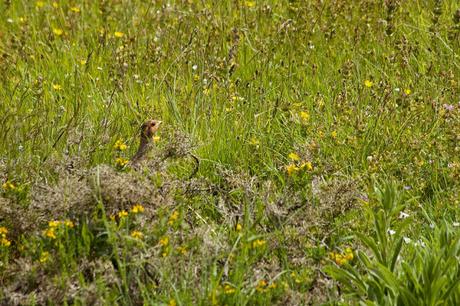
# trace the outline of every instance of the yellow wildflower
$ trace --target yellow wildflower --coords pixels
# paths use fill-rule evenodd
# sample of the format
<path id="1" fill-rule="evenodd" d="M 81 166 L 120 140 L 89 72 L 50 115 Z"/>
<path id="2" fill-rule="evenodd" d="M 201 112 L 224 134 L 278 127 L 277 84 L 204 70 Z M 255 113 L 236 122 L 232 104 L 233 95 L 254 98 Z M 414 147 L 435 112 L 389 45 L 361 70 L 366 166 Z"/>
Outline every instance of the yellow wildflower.
<path id="1" fill-rule="evenodd" d="M 419 167 L 420 167 L 424 166 L 425 162 L 423 159 L 420 159 L 420 160 L 416 157 L 414 157 L 415 164 Z"/>
<path id="2" fill-rule="evenodd" d="M 74 223 L 70 220 L 68 219 L 64 221 L 64 225 L 69 228 L 73 228 L 74 227 Z"/>
<path id="3" fill-rule="evenodd" d="M 128 147 L 123 141 L 122 139 L 118 139 L 115 143 L 113 147 L 117 150 L 122 151 L 126 150 Z"/>
<path id="4" fill-rule="evenodd" d="M 166 236 L 164 236 L 164 237 L 160 239 L 159 244 L 163 246 L 167 246 L 169 243 L 169 238 Z"/>
<path id="5" fill-rule="evenodd" d="M 132 231 L 130 235 L 132 235 L 130 236 L 136 239 L 142 239 L 144 235 L 143 234 L 142 232 L 138 231 L 134 230 L 136 231 Z"/>
<path id="6" fill-rule="evenodd" d="M 125 35 L 124 34 L 123 32 L 116 31 L 115 33 L 114 31 L 114 36 L 117 38 L 121 38 Z"/>
<path id="7" fill-rule="evenodd" d="M 276 289 L 277 288 L 277 284 L 275 283 L 273 283 L 269 285 L 268 288 L 271 289 Z"/>
<path id="8" fill-rule="evenodd" d="M 6 181 L 3 185 L 2 183 L 2 188 L 6 191 L 15 190 L 16 188 L 16 186 L 12 183 L 10 181 Z"/>
<path id="9" fill-rule="evenodd" d="M 404 90 L 404 92 L 406 95 L 410 95 L 412 93 L 411 89 L 407 88 Z"/>
<path id="10" fill-rule="evenodd" d="M 298 277 L 297 273 L 293 271 L 294 272 L 291 272 L 290 276 L 294 279 L 295 283 L 300 284 L 302 282 L 300 278 Z"/>
<path id="11" fill-rule="evenodd" d="M 59 226 L 61 222 L 57 220 L 53 220 L 48 222 L 48 226 L 51 228 L 55 228 Z"/>
<path id="12" fill-rule="evenodd" d="M 144 212 L 144 208 L 143 206 L 139 204 L 135 204 L 131 209 L 131 212 L 135 214 Z"/>
<path id="13" fill-rule="evenodd" d="M 300 114 L 301 119 L 305 121 L 308 121 L 310 117 L 309 113 L 305 111 L 301 111 Z"/>
<path id="14" fill-rule="evenodd" d="M 118 215 L 119 218 L 123 218 L 127 216 L 128 216 L 128 212 L 125 210 L 123 210 L 119 212 Z"/>
<path id="15" fill-rule="evenodd" d="M 176 306 L 177 304 L 175 300 L 174 299 L 170 299 L 168 303 L 168 306 Z"/>
<path id="16" fill-rule="evenodd" d="M 122 167 L 124 167 L 128 162 L 128 160 L 120 157 L 118 158 L 116 158 L 115 162 L 117 166 Z"/>
<path id="17" fill-rule="evenodd" d="M 84 59 L 82 59 L 79 61 L 82 66 L 86 64 L 88 62 Z"/>
<path id="18" fill-rule="evenodd" d="M 255 6 L 256 4 L 256 2 L 254 1 L 245 1 L 244 5 L 249 8 L 251 8 Z"/>
<path id="19" fill-rule="evenodd" d="M 365 80 L 364 83 L 365 86 L 369 88 L 373 86 L 375 84 L 373 82 L 369 80 Z"/>
<path id="20" fill-rule="evenodd" d="M 231 286 L 227 284 L 226 284 L 223 289 L 224 293 L 227 294 L 232 294 L 236 291 L 235 288 L 234 288 Z"/>
<path id="21" fill-rule="evenodd" d="M 332 260 L 338 265 L 343 265 L 346 261 L 341 254 L 333 252 L 330 252 L 329 255 Z"/>
<path id="22" fill-rule="evenodd" d="M 73 7 L 71 7 L 70 10 L 75 13 L 79 13 L 80 12 L 80 8 L 75 6 Z"/>
<path id="23" fill-rule="evenodd" d="M 159 136 L 153 136 L 153 141 L 156 143 L 160 141 L 161 137 Z"/>
<path id="24" fill-rule="evenodd" d="M 53 33 L 57 36 L 61 36 L 64 32 L 62 29 L 58 28 L 53 28 Z"/>
<path id="25" fill-rule="evenodd" d="M 62 86 L 59 84 L 52 84 L 53 89 L 57 91 L 58 91 L 62 90 Z"/>
<path id="26" fill-rule="evenodd" d="M 10 241 L 6 238 L 8 231 L 6 227 L 0 227 L 0 245 L 5 247 L 9 247 L 11 245 L 11 241 Z"/>
<path id="27" fill-rule="evenodd" d="M 347 248 L 346 247 L 345 252 L 344 258 L 348 261 L 352 260 L 354 257 L 353 252 L 351 248 Z"/>
<path id="28" fill-rule="evenodd" d="M 297 153 L 293 152 L 289 154 L 288 157 L 293 161 L 299 161 L 300 159 L 299 155 Z"/>
<path id="29" fill-rule="evenodd" d="M 300 169 L 294 164 L 288 164 L 290 165 L 286 166 L 286 170 L 289 176 L 293 174 L 294 173 Z"/>
<path id="30" fill-rule="evenodd" d="M 49 238 L 54 239 L 58 238 L 56 237 L 55 228 L 53 227 L 52 227 L 48 228 L 48 229 L 44 231 L 44 235 Z"/>
<path id="31" fill-rule="evenodd" d="M 35 5 L 36 5 L 37 8 L 41 8 L 46 4 L 42 1 L 36 1 Z"/>
<path id="32" fill-rule="evenodd" d="M 302 169 L 306 168 L 309 171 L 313 170 L 313 167 L 311 162 L 307 161 L 305 162 L 304 162 L 301 164 L 299 168 Z"/>
<path id="33" fill-rule="evenodd" d="M 40 256 L 40 260 L 39 258 L 40 263 L 44 263 L 48 261 L 50 256 L 50 253 L 46 251 L 44 252 L 42 252 Z"/>
<path id="34" fill-rule="evenodd" d="M 3 236 L 0 240 L 0 245 L 5 247 L 9 247 L 11 245 L 11 241 L 10 241 L 4 237 Z"/>
<path id="35" fill-rule="evenodd" d="M 242 226 L 239 222 L 236 226 L 236 231 L 238 231 L 238 232 L 242 230 Z"/>
<path id="36" fill-rule="evenodd" d="M 257 285 L 256 288 L 257 291 L 261 292 L 265 291 L 265 290 L 267 286 L 267 282 L 264 280 L 260 280 Z"/>
<path id="37" fill-rule="evenodd" d="M 177 220 L 179 216 L 179 212 L 175 210 L 174 210 L 170 217 L 168 221 L 168 225 L 173 225 Z"/>
<path id="38" fill-rule="evenodd" d="M 250 144 L 254 146 L 256 146 L 256 148 L 259 148 L 260 142 L 256 137 L 252 137 L 250 141 Z"/>
<path id="39" fill-rule="evenodd" d="M 186 255 L 187 253 L 188 252 L 186 247 L 184 246 L 179 246 L 177 249 L 178 253 L 182 255 Z"/>
<path id="40" fill-rule="evenodd" d="M 5 237 L 8 232 L 7 228 L 2 226 L 1 228 L 0 226 L 0 236 Z"/>
<path id="41" fill-rule="evenodd" d="M 343 265 L 347 263 L 354 258 L 353 252 L 352 252 L 351 248 L 347 248 L 345 251 L 345 254 L 343 254 L 332 252 L 329 253 L 330 258 L 338 265 Z"/>
<path id="42" fill-rule="evenodd" d="M 56 2 L 53 2 L 52 5 L 54 8 L 58 8 L 59 6 L 60 5 Z"/>
<path id="43" fill-rule="evenodd" d="M 266 241 L 261 239 L 257 239 L 252 242 L 252 247 L 255 248 L 261 247 L 265 245 L 266 243 Z"/>
<path id="44" fill-rule="evenodd" d="M 335 139 L 336 139 L 338 134 L 337 135 L 337 130 L 336 132 L 335 130 L 331 132 L 331 137 Z"/>

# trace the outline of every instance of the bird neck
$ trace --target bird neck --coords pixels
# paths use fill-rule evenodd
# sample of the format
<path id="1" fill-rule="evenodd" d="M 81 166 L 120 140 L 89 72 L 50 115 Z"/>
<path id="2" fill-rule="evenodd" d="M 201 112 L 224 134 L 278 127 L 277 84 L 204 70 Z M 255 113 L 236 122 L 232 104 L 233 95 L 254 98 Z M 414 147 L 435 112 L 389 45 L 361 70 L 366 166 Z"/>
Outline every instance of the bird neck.
<path id="1" fill-rule="evenodd" d="M 151 138 L 150 138 L 145 135 L 141 135 L 140 140 L 140 147 L 145 146 L 146 146 L 151 142 Z"/>
<path id="2" fill-rule="evenodd" d="M 138 153 L 143 153 L 147 151 L 149 149 L 152 142 L 152 140 L 146 136 L 143 135 L 140 139 L 139 150 L 138 148 Z"/>
<path id="3" fill-rule="evenodd" d="M 140 139 L 140 142 L 139 147 L 136 153 L 131 160 L 134 164 L 138 162 L 145 157 L 146 153 L 151 149 L 152 145 L 152 140 L 146 136 L 144 135 L 142 135 Z"/>

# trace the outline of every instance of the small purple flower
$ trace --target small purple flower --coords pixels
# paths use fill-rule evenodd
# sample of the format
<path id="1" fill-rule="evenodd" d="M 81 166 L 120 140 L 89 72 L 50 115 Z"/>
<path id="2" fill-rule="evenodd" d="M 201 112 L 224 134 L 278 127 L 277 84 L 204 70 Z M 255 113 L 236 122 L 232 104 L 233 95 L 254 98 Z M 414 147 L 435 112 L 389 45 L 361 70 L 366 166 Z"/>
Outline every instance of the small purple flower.
<path id="1" fill-rule="evenodd" d="M 454 105 L 450 104 L 443 104 L 444 109 L 447 111 L 453 111 L 455 107 Z"/>

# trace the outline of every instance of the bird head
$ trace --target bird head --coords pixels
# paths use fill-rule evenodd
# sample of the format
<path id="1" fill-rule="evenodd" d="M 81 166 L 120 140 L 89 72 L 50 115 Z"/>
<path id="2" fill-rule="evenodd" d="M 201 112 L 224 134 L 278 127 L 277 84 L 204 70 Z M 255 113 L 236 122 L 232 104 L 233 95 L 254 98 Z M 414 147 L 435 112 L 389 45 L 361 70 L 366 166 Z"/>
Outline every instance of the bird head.
<path id="1" fill-rule="evenodd" d="M 162 122 L 163 121 L 155 120 L 150 120 L 152 119 L 148 120 L 141 126 L 141 138 L 144 139 L 152 139 L 155 133 L 159 128 Z"/>

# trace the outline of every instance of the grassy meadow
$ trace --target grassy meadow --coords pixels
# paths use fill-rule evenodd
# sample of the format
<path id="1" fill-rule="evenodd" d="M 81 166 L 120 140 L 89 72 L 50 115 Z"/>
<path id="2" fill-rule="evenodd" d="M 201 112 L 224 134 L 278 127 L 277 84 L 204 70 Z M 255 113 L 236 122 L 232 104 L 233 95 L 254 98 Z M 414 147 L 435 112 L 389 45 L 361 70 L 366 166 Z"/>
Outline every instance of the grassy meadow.
<path id="1" fill-rule="evenodd" d="M 281 0 L 247 1 L 173 0 L 169 1 L 85 0 L 2 0 L 0 10 L 0 305 L 451 305 L 460 305 L 460 3 L 455 0 L 355 0 Z M 140 125 L 150 117 L 162 121 L 150 157 L 135 169 L 124 164 L 137 150 Z"/>

